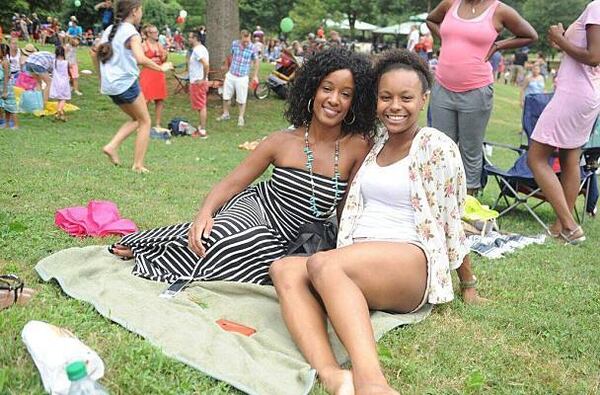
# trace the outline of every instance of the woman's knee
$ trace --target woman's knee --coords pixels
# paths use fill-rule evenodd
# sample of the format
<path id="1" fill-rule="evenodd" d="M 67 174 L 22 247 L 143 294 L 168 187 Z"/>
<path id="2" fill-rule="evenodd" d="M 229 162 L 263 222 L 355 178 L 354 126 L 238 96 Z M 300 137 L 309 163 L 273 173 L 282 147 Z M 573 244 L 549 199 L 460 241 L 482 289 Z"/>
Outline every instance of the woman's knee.
<path id="1" fill-rule="evenodd" d="M 331 254 L 328 252 L 318 252 L 310 257 L 307 262 L 306 266 L 308 277 L 313 285 L 317 287 L 319 283 L 326 283 L 331 277 L 333 275 L 340 272 L 340 268 L 331 260 Z"/>
<path id="2" fill-rule="evenodd" d="M 306 271 L 302 265 L 302 264 L 284 259 L 277 260 L 272 263 L 269 269 L 269 275 L 275 287 L 280 298 L 290 291 L 302 287 L 308 287 L 308 281 Z"/>

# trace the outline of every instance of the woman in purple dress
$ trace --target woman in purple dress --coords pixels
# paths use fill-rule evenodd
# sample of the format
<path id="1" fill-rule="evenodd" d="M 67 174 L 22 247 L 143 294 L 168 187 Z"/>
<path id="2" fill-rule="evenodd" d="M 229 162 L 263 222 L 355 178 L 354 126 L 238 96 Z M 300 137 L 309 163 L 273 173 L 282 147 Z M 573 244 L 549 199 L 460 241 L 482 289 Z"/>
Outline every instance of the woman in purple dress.
<path id="1" fill-rule="evenodd" d="M 587 142 L 600 109 L 600 0 L 593 0 L 586 8 L 577 20 L 565 31 L 561 24 L 551 26 L 548 32 L 549 38 L 554 46 L 563 51 L 564 55 L 558 72 L 555 94 L 538 121 L 532 135 L 532 142 L 529 150 L 528 163 L 538 184 L 557 215 L 557 220 L 550 230 L 552 236 L 561 237 L 569 244 L 576 244 L 585 241 L 584 230 L 575 221 L 573 211 L 580 187 L 580 171 L 579 164 L 582 146 Z M 561 168 L 560 181 L 548 163 L 549 158 L 558 147 Z"/>
<path id="2" fill-rule="evenodd" d="M 56 117 L 57 120 L 66 121 L 66 118 L 64 114 L 64 108 L 66 101 L 71 99 L 71 89 L 69 81 L 68 67 L 69 66 L 65 56 L 65 50 L 63 46 L 57 46 L 55 52 L 55 62 L 53 70 L 49 96 L 52 99 L 58 100 L 58 103 Z"/>

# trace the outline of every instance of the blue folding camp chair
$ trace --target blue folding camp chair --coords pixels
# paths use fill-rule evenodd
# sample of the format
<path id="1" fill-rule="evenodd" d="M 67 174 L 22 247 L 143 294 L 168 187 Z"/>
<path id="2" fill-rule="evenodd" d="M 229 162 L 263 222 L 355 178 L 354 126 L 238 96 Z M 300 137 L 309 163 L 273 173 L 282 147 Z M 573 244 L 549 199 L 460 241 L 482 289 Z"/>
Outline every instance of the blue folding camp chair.
<path id="1" fill-rule="evenodd" d="M 536 182 L 527 164 L 528 149 L 530 137 L 541 114 L 553 95 L 552 93 L 527 95 L 524 104 L 522 121 L 523 135 L 527 137 L 527 141 L 516 147 L 504 144 L 489 142 L 484 142 L 484 154 L 488 146 L 509 149 L 519 155 L 511 169 L 504 170 L 494 165 L 491 161 L 489 155 L 484 155 L 484 163 L 483 178 L 494 177 L 499 187 L 500 191 L 492 207 L 496 210 L 501 201 L 507 205 L 500 213 L 500 217 L 522 205 L 546 231 L 550 231 L 545 223 L 540 219 L 535 210 L 547 201 Z M 581 168 L 581 182 L 580 189 L 585 195 L 584 209 L 595 208 L 597 199 L 597 181 L 595 176 L 600 148 L 590 147 L 585 149 L 582 158 L 586 158 L 586 162 Z M 551 157 L 548 164 L 559 171 L 558 157 Z M 579 222 L 584 221 L 584 215 L 575 210 Z M 596 146 L 600 147 L 600 135 Z M 594 190 L 596 196 L 594 201 Z"/>

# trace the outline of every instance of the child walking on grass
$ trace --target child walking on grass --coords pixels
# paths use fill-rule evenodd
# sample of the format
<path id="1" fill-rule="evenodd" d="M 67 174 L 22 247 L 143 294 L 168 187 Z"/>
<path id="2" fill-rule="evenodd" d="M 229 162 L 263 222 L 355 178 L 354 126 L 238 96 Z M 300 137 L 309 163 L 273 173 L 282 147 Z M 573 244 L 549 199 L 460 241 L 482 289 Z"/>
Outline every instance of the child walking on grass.
<path id="1" fill-rule="evenodd" d="M 17 108 L 13 85 L 11 79 L 9 54 L 10 50 L 9 46 L 6 44 L 0 44 L 0 99 L 0 111 L 3 111 L 4 115 L 4 127 L 9 128 L 11 124 L 11 121 L 14 122 L 12 128 L 18 128 Z"/>
<path id="2" fill-rule="evenodd" d="M 77 57 L 77 49 L 80 43 L 80 38 L 75 36 L 73 37 L 68 37 L 66 46 L 65 44 L 66 55 L 66 59 L 68 62 L 68 68 L 72 86 L 73 91 L 76 95 L 81 96 L 82 94 L 79 88 L 78 80 L 79 76 L 79 73 Z"/>
<path id="3" fill-rule="evenodd" d="M 55 116 L 55 120 L 66 121 L 66 118 L 64 112 L 66 101 L 71 99 L 71 88 L 69 82 L 69 65 L 65 55 L 65 48 L 62 46 L 57 46 L 55 50 L 55 61 L 50 90 L 49 98 L 58 100 L 57 112 Z"/>

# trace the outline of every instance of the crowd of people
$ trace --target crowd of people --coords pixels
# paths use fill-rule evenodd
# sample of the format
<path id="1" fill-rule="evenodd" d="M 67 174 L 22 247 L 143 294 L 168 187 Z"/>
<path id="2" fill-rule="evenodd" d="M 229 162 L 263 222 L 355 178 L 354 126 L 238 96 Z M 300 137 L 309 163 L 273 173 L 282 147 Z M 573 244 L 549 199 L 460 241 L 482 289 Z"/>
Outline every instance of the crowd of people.
<path id="1" fill-rule="evenodd" d="M 451 270 L 457 270 L 463 299 L 479 303 L 461 219 L 467 194 L 476 195 L 481 187 L 483 140 L 493 105 L 497 52 L 528 47 L 538 39 L 535 29 L 511 7 L 497 0 L 444 0 L 426 17 L 430 35 L 411 34 L 408 49 L 388 51 L 374 58 L 345 49 L 336 33 L 327 41 L 323 30 L 288 49 L 305 60 L 289 90 L 285 114 L 293 129 L 271 134 L 237 167 L 210 190 L 193 221 L 129 234 L 108 249 L 122 259 L 134 259 L 133 274 L 154 281 L 233 281 L 275 285 L 280 300 L 283 318 L 294 341 L 330 393 L 395 393 L 382 373 L 369 317 L 370 310 L 406 313 L 418 311 L 426 304 L 439 305 L 454 299 Z M 579 186 L 579 156 L 600 111 L 600 49 L 594 44 L 600 41 L 600 0 L 594 0 L 565 32 L 561 24 L 549 26 L 549 38 L 564 54 L 554 95 L 533 132 L 528 165 L 558 217 L 551 234 L 569 245 L 582 243 L 586 236 L 572 215 Z M 130 117 L 102 150 L 113 164 L 120 164 L 118 150 L 125 138 L 137 131 L 132 170 L 147 173 L 144 161 L 151 123 L 147 104 L 154 100 L 158 126 L 166 93 L 164 73 L 172 67 L 156 26 L 148 25 L 139 33 L 143 12 L 140 0 L 119 0 L 114 7 L 116 23 L 108 25 L 91 54 L 101 76 L 101 92 Z M 237 125 L 243 127 L 248 87 L 257 82 L 261 57 L 270 60 L 283 43 L 268 39 L 258 26 L 252 33 L 243 29 L 230 46 L 231 59 L 224 82 L 222 112 L 216 120 L 227 123 L 233 97 L 239 106 Z M 49 95 L 64 101 L 69 90 L 69 44 L 58 45 L 55 53 L 21 50 L 23 69 L 50 87 Z M 209 51 L 204 43 L 205 29 L 195 29 L 187 35 L 191 106 L 199 113 L 199 134 L 206 138 Z M 287 249 L 305 223 L 324 223 L 334 215 L 338 220 L 337 248 L 304 256 L 287 256 Z M 513 62 L 517 82 L 521 64 L 532 72 L 522 77 L 523 95 L 544 91 L 544 73 L 549 73 L 542 55 L 530 62 L 519 49 Z M 353 360 L 351 371 L 338 366 L 327 336 L 327 317 Z M 11 73 L 11 46 L 0 46 L 4 76 Z M 562 172 L 559 179 L 548 164 L 548 158 L 558 149 Z M 429 103 L 431 127 L 419 126 L 419 115 Z M 274 169 L 270 179 L 253 184 L 271 165 Z M 442 42 L 438 58 L 433 52 L 433 36 Z M 498 39 L 505 28 L 513 35 L 507 39 Z M 3 101 L 10 103 L 4 83 Z"/>

